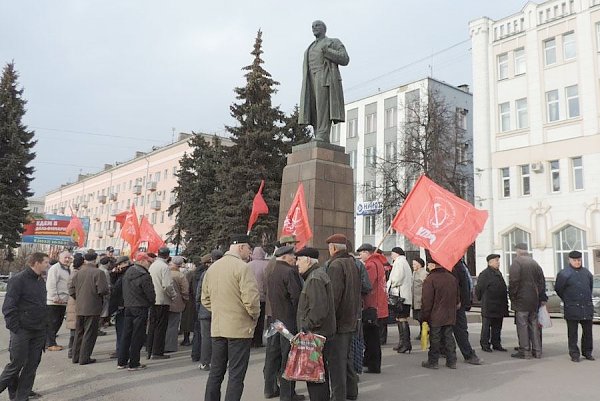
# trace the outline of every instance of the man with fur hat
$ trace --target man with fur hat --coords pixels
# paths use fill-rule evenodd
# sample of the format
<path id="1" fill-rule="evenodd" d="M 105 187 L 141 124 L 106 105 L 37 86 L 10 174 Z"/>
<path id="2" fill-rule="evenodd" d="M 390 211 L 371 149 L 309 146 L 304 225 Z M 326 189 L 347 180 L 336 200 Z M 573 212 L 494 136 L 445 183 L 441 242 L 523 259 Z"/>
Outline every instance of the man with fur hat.
<path id="1" fill-rule="evenodd" d="M 592 329 L 592 321 L 594 313 L 594 306 L 592 301 L 593 281 L 594 279 L 592 273 L 587 269 L 582 267 L 582 253 L 576 250 L 572 250 L 568 255 L 569 261 L 569 265 L 558 273 L 556 280 L 555 289 L 557 293 L 564 303 L 564 317 L 567 323 L 568 335 L 568 347 L 571 361 L 575 362 L 579 362 L 581 354 L 587 360 L 596 360 L 592 355 L 593 346 Z M 582 325 L 581 352 L 577 345 L 578 341 L 578 325 Z"/>
<path id="2" fill-rule="evenodd" d="M 102 271 L 97 268 L 96 261 L 98 256 L 94 250 L 90 249 L 84 256 L 85 263 L 77 273 L 73 275 L 69 288 L 69 294 L 75 299 L 76 315 L 76 330 L 72 355 L 72 362 L 84 365 L 96 362 L 91 356 L 97 339 L 99 325 L 100 315 L 102 311 L 104 298 L 109 292 L 109 288 L 106 276 Z"/>
<path id="3" fill-rule="evenodd" d="M 334 297 L 334 304 L 336 320 L 336 332 L 334 339 L 330 342 L 331 352 L 329 364 L 329 374 L 333 401 L 344 401 L 348 399 L 356 399 L 358 395 L 358 388 L 355 375 L 347 375 L 347 360 L 352 337 L 357 328 L 358 321 L 357 317 L 361 307 L 361 280 L 353 257 L 348 252 L 347 245 L 347 238 L 341 234 L 334 234 L 326 239 L 330 256 L 326 270 L 331 280 Z M 348 376 L 351 382 L 347 382 Z"/>

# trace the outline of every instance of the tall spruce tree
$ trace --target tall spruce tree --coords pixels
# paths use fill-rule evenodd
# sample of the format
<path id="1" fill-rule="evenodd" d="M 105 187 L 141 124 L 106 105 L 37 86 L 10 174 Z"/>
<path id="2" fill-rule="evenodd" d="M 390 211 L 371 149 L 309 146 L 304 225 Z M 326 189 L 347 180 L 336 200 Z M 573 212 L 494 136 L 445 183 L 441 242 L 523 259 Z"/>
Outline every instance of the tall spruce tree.
<path id="1" fill-rule="evenodd" d="M 34 131 L 30 131 L 22 122 L 25 111 L 26 102 L 22 97 L 23 89 L 18 87 L 18 75 L 12 62 L 5 65 L 0 82 L 0 236 L 0 249 L 4 250 L 9 258 L 12 254 L 11 248 L 16 248 L 28 216 L 27 203 L 27 198 L 31 196 L 30 185 L 34 168 L 27 165 L 36 157 L 32 149 L 35 144 L 34 137 Z"/>
<path id="2" fill-rule="evenodd" d="M 175 223 L 169 234 L 169 241 L 184 248 L 184 254 L 191 257 L 195 260 L 208 251 L 216 246 L 212 241 L 211 235 L 215 226 L 214 203 L 215 199 L 214 194 L 217 189 L 216 171 L 220 168 L 223 158 L 223 146 L 220 139 L 215 135 L 210 141 L 206 140 L 204 135 L 196 134 L 190 140 L 191 153 L 184 155 L 180 161 L 180 167 L 177 173 L 178 184 L 173 190 L 175 201 L 169 208 L 168 213 L 176 216 Z"/>
<path id="3" fill-rule="evenodd" d="M 216 212 L 218 222 L 212 237 L 217 243 L 226 244 L 231 233 L 246 233 L 249 216 L 251 212 L 253 198 L 259 187 L 261 180 L 265 180 L 263 196 L 269 208 L 269 215 L 260 216 L 251 233 L 254 241 L 259 244 L 273 241 L 277 234 L 280 189 L 283 168 L 285 164 L 286 145 L 285 140 L 288 136 L 285 127 L 285 115 L 280 109 L 272 104 L 272 97 L 276 92 L 275 86 L 279 85 L 263 67 L 262 32 L 259 30 L 251 53 L 254 57 L 252 64 L 244 67 L 246 82 L 246 86 L 234 88 L 238 102 L 230 106 L 231 116 L 236 119 L 238 125 L 226 127 L 231 136 L 234 145 L 225 149 L 224 168 L 217 172 L 217 178 L 222 187 L 217 193 Z"/>

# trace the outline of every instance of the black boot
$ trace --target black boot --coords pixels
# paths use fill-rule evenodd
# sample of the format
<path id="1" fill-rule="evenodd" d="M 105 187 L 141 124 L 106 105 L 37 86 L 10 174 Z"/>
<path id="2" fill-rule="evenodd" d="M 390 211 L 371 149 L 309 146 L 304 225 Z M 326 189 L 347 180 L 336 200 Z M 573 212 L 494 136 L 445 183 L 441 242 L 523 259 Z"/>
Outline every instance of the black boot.
<path id="1" fill-rule="evenodd" d="M 410 335 L 410 328 L 408 322 L 404 321 L 405 322 L 401 322 L 402 326 L 402 328 L 401 347 L 396 351 L 399 353 L 404 353 L 408 352 L 410 354 L 412 347 Z"/>
<path id="2" fill-rule="evenodd" d="M 398 345 L 392 349 L 395 351 L 397 351 L 401 348 L 403 340 L 403 331 L 404 333 L 402 322 L 397 322 L 397 325 L 399 334 L 399 338 Z"/>

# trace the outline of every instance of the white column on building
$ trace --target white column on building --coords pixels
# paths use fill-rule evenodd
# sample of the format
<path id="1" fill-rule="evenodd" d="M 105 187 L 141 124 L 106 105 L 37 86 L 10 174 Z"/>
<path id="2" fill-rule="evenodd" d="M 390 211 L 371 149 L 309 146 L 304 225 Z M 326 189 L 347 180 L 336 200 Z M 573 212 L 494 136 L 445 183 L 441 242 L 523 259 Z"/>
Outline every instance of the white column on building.
<path id="1" fill-rule="evenodd" d="M 488 211 L 489 217 L 484 229 L 476 241 L 476 266 L 483 269 L 486 265 L 485 258 L 487 254 L 492 253 L 494 246 L 492 168 L 491 154 L 492 150 L 491 141 L 494 134 L 491 130 L 492 124 L 490 120 L 490 91 L 489 87 L 490 77 L 490 58 L 489 51 L 491 20 L 484 17 L 470 22 L 470 32 L 472 43 L 473 89 L 474 96 L 473 103 L 473 152 L 475 206 Z"/>

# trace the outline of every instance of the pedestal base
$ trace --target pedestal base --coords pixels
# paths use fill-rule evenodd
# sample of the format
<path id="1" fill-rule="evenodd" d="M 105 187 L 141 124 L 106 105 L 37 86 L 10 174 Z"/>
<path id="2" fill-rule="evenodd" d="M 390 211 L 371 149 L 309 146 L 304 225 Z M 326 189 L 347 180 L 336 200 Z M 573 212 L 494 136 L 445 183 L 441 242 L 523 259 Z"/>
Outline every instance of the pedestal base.
<path id="1" fill-rule="evenodd" d="M 312 141 L 306 144 L 295 146 L 287 159 L 287 165 L 284 169 L 281 188 L 280 209 L 278 232 L 281 233 L 283 222 L 292 202 L 300 182 L 304 185 L 309 222 L 313 232 L 313 237 L 308 245 L 319 249 L 321 263 L 329 258 L 328 249 L 325 239 L 336 232 L 346 235 L 348 239 L 354 243 L 354 197 L 353 170 L 349 162 L 349 156 L 345 152 L 344 147 L 321 142 Z"/>

